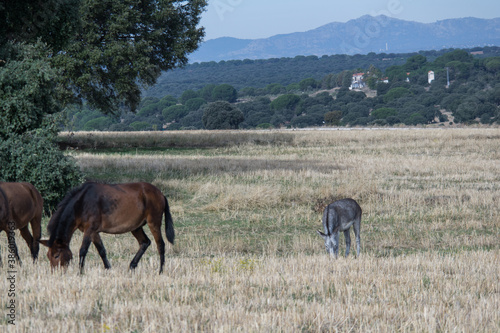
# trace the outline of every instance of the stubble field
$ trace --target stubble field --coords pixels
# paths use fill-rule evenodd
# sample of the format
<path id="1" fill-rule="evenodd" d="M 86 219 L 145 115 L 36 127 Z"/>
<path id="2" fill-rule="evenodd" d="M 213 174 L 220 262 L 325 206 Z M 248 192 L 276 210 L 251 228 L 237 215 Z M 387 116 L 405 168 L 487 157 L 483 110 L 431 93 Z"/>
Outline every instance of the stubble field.
<path id="1" fill-rule="evenodd" d="M 5 265 L 0 280 L 0 290 L 4 314 L 9 300 L 14 299 L 16 306 L 16 326 L 8 325 L 8 316 L 2 316 L 0 327 L 13 331 L 98 332 L 177 332 L 198 331 L 221 332 L 314 332 L 425 331 L 494 332 L 500 330 L 500 234 L 500 129 L 435 129 L 324 131 L 185 132 L 128 134 L 104 133 L 77 133 L 67 138 L 93 150 L 70 150 L 89 179 L 108 182 L 148 181 L 159 187 L 168 196 L 176 232 L 176 246 L 168 246 L 165 273 L 158 276 L 159 260 L 154 241 L 133 273 L 127 268 L 139 246 L 132 235 L 101 235 L 112 266 L 111 270 L 105 271 L 95 248 L 91 247 L 86 261 L 85 274 L 80 277 L 75 259 L 66 272 L 51 273 L 45 249 L 41 247 L 39 263 L 31 264 L 25 242 L 17 235 L 23 266 L 16 268 L 15 297 L 8 297 L 9 283 Z M 358 201 L 363 210 L 361 230 L 361 257 L 330 259 L 325 252 L 322 239 L 315 232 L 321 225 L 322 210 L 328 202 L 349 196 Z M 78 231 L 70 244 L 76 258 L 81 241 L 81 235 Z M 4 263 L 7 242 L 4 234 L 0 239 Z M 346 248 L 341 234 L 341 255 Z M 47 236 L 45 217 L 43 235 Z"/>

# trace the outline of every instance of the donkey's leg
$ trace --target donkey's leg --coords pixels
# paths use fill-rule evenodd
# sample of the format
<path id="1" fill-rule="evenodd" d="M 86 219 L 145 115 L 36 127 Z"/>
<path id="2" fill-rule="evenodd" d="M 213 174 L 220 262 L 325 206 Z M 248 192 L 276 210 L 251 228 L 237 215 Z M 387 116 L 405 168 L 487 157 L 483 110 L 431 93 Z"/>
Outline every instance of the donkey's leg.
<path id="1" fill-rule="evenodd" d="M 355 235 L 356 241 L 356 257 L 359 257 L 360 255 L 360 227 L 361 217 L 354 222 L 353 227 Z"/>
<path id="2" fill-rule="evenodd" d="M 336 260 L 338 257 L 339 241 L 339 231 L 338 231 L 336 232 L 335 232 L 333 236 L 335 241 L 336 246 L 334 248 L 334 252 Z"/>
<path id="3" fill-rule="evenodd" d="M 345 240 L 346 244 L 346 248 L 345 257 L 347 258 L 348 254 L 349 256 L 351 242 L 350 233 L 350 229 L 348 229 L 344 231 Z"/>
<path id="4" fill-rule="evenodd" d="M 159 221 L 160 223 L 157 224 L 149 223 L 148 224 L 155 240 L 159 254 L 160 258 L 160 269 L 159 273 L 161 274 L 163 271 L 164 264 L 165 260 L 165 243 L 162 237 L 161 233 L 161 217 L 160 215 Z"/>
<path id="5" fill-rule="evenodd" d="M 86 232 L 88 231 L 88 228 L 84 235 L 79 253 L 79 260 L 80 274 L 83 274 L 83 271 L 85 258 L 91 243 L 91 239 L 90 232 Z"/>
<path id="6" fill-rule="evenodd" d="M 92 241 L 98 252 L 103 262 L 105 269 L 109 269 L 111 266 L 107 258 L 106 251 L 99 234 L 95 232 L 92 236 Z"/>
<path id="7" fill-rule="evenodd" d="M 19 228 L 22 237 L 23 237 L 30 249 L 31 255 L 34 261 L 36 260 L 36 256 L 34 252 L 34 240 L 29 230 L 27 224 L 26 226 L 20 229 Z"/>
<path id="8" fill-rule="evenodd" d="M 145 233 L 142 227 L 139 227 L 139 228 L 131 232 L 138 241 L 140 246 L 139 251 L 138 251 L 133 259 L 130 264 L 130 269 L 134 269 L 136 268 L 139 261 L 146 250 L 149 246 L 150 246 L 151 242 Z"/>

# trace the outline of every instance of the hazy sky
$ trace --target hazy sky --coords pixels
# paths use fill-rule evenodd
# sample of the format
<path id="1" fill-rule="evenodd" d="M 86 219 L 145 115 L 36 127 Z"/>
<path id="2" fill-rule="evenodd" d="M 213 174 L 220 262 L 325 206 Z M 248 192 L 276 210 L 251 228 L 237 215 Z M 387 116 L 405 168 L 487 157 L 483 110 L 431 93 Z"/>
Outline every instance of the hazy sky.
<path id="1" fill-rule="evenodd" d="M 202 17 L 201 25 L 205 27 L 206 35 L 205 40 L 226 36 L 230 37 L 254 39 L 259 38 L 264 38 L 279 34 L 310 30 L 331 22 L 346 22 L 364 15 L 384 15 L 399 19 L 428 23 L 443 19 L 467 17 L 490 18 L 500 17 L 500 0 L 355 0 L 351 1 L 347 0 L 209 0 L 207 10 Z"/>

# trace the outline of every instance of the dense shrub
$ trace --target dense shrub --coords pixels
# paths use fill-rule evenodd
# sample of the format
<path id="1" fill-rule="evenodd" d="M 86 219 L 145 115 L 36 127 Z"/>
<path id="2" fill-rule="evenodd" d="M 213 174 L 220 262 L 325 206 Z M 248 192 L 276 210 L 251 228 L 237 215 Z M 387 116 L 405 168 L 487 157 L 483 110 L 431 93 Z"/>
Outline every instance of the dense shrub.
<path id="1" fill-rule="evenodd" d="M 401 87 L 395 87 L 397 88 L 393 88 L 387 92 L 384 96 L 384 102 L 387 103 L 388 103 L 394 100 L 402 97 L 406 95 L 410 94 L 410 92 L 407 88 Z"/>
<path id="2" fill-rule="evenodd" d="M 183 105 L 174 105 L 166 108 L 162 111 L 162 114 L 166 122 L 171 122 L 175 120 L 179 120 L 183 117 L 187 115 L 190 111 Z"/>
<path id="3" fill-rule="evenodd" d="M 210 103 L 205 106 L 204 107 L 202 120 L 203 124 L 206 129 L 237 129 L 239 125 L 244 119 L 243 113 L 238 108 L 231 104 L 227 102 L 223 101 L 218 101 L 216 102 Z"/>
<path id="4" fill-rule="evenodd" d="M 111 126 L 113 122 L 110 118 L 106 116 L 101 117 L 90 120 L 86 122 L 83 129 L 86 131 L 92 131 L 96 130 L 100 131 L 105 130 Z"/>
<path id="5" fill-rule="evenodd" d="M 135 131 L 141 131 L 152 130 L 152 126 L 149 122 L 143 121 L 136 121 L 128 125 Z"/>
<path id="6" fill-rule="evenodd" d="M 0 179 L 3 181 L 24 181 L 33 184 L 39 191 L 44 199 L 44 207 L 46 212 L 53 211 L 54 209 L 67 192 L 69 188 L 79 185 L 83 180 L 83 176 L 72 158 L 63 154 L 53 142 L 53 137 L 45 133 L 44 135 L 41 130 L 31 132 L 27 132 L 21 135 L 12 135 L 0 143 Z"/>
<path id="7" fill-rule="evenodd" d="M 395 109 L 393 108 L 381 108 L 374 110 L 371 115 L 376 119 L 385 119 L 390 116 L 396 116 L 397 113 Z"/>
<path id="8" fill-rule="evenodd" d="M 327 112 L 324 116 L 324 119 L 325 123 L 329 125 L 338 126 L 342 117 L 342 111 L 338 110 L 336 111 Z"/>
<path id="9" fill-rule="evenodd" d="M 292 94 L 286 94 L 280 96 L 271 102 L 271 108 L 274 110 L 279 110 L 288 109 L 293 110 L 297 106 L 300 101 L 300 97 L 296 95 Z"/>

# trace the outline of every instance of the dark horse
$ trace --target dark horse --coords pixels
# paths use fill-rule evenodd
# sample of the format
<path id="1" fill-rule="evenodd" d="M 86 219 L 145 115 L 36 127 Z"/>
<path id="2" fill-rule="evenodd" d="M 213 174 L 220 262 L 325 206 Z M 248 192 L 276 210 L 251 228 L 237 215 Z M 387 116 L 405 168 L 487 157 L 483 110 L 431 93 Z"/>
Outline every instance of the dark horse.
<path id="1" fill-rule="evenodd" d="M 29 247 L 34 262 L 37 259 L 39 250 L 39 242 L 41 235 L 41 222 L 43 207 L 43 200 L 39 192 L 32 184 L 23 182 L 19 183 L 13 182 L 0 182 L 0 234 L 3 230 L 7 233 L 9 241 L 9 246 L 18 262 L 21 263 L 14 237 L 14 230 L 19 229 L 22 237 L 24 238 Z M 29 232 L 28 224 L 31 224 L 32 234 Z"/>
<path id="2" fill-rule="evenodd" d="M 84 233 L 79 255 L 80 272 L 83 273 L 84 261 L 91 242 L 94 244 L 103 262 L 106 269 L 110 268 L 105 249 L 98 233 L 102 232 L 112 234 L 119 234 L 131 232 L 138 241 L 140 246 L 139 250 L 130 264 L 130 269 L 134 269 L 151 242 L 143 230 L 143 226 L 147 223 L 156 242 L 160 258 L 160 273 L 162 273 L 165 260 L 165 245 L 161 233 L 162 217 L 165 213 L 165 228 L 167 240 L 173 244 L 175 236 L 173 224 L 167 199 L 158 188 L 148 183 L 106 184 L 88 182 L 70 191 L 61 202 L 48 224 L 50 239 L 39 241 L 49 248 L 47 255 L 53 268 L 60 266 L 66 267 L 72 258 L 72 254 L 69 246 L 73 233 L 78 229 Z"/>

